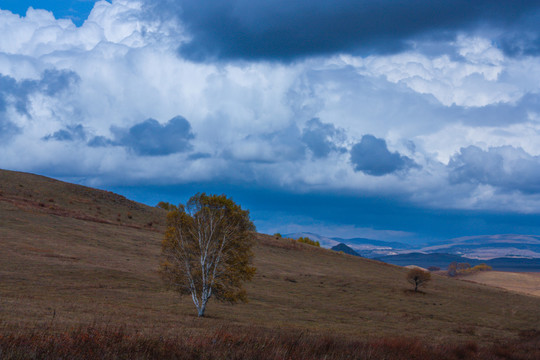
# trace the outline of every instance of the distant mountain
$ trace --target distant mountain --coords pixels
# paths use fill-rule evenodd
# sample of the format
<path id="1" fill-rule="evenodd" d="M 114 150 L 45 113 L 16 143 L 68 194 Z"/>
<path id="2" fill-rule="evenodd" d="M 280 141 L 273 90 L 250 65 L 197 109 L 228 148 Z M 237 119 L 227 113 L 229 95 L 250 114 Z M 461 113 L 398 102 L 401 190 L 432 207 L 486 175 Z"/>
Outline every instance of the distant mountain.
<path id="1" fill-rule="evenodd" d="M 540 259 L 534 259 L 514 258 L 504 257 L 487 260 L 482 260 L 467 258 L 455 254 L 439 253 L 430 253 L 428 254 L 415 252 L 404 254 L 385 256 L 374 258 L 377 260 L 396 265 L 401 266 L 415 265 L 426 268 L 432 266 L 436 266 L 445 269 L 450 263 L 455 261 L 459 263 L 468 263 L 473 266 L 484 263 L 490 266 L 495 270 L 500 271 L 533 272 L 540 272 Z"/>
<path id="2" fill-rule="evenodd" d="M 499 235 L 489 235 L 462 237 L 448 240 L 441 244 L 422 248 L 420 251 L 426 253 L 448 253 L 481 260 L 487 260 L 496 258 L 507 257 L 534 258 L 540 258 L 540 236 L 531 235 L 501 234 Z"/>
<path id="3" fill-rule="evenodd" d="M 378 240 L 365 238 L 355 238 L 345 239 L 337 237 L 331 238 L 308 232 L 301 232 L 297 233 L 285 234 L 282 236 L 297 239 L 303 237 L 308 237 L 312 240 L 319 241 L 322 247 L 331 248 L 341 243 L 346 245 L 353 250 L 359 255 L 363 257 L 371 258 L 389 255 L 393 255 L 412 249 L 411 245 L 399 242 Z"/>
<path id="4" fill-rule="evenodd" d="M 350 247 L 343 243 L 341 243 L 333 247 L 330 249 L 338 252 L 341 252 L 340 251 L 347 254 L 356 256 L 360 256 L 357 252 Z"/>
<path id="5" fill-rule="evenodd" d="M 443 253 L 436 253 L 428 254 L 416 252 L 411 253 L 386 256 L 382 256 L 374 259 L 384 262 L 400 266 L 416 265 L 425 268 L 432 266 L 436 266 L 442 268 L 446 268 L 452 261 L 463 262 L 467 262 L 474 265 L 478 264 L 474 261 L 470 262 L 470 259 L 466 259 L 458 255 Z"/>
<path id="6" fill-rule="evenodd" d="M 485 263 L 493 267 L 494 270 L 506 271 L 529 272 L 540 272 L 540 258 L 529 259 L 517 258 L 511 258 L 505 257 L 503 258 L 497 258 L 486 261 Z"/>
<path id="7" fill-rule="evenodd" d="M 335 237 L 331 239 L 341 243 L 345 243 L 351 245 L 355 245 L 356 247 L 364 245 L 367 248 L 382 248 L 403 249 L 411 249 L 412 247 L 411 245 L 400 242 L 390 241 L 386 241 L 364 238 L 356 238 L 344 239 Z"/>
<path id="8" fill-rule="evenodd" d="M 336 237 L 331 238 L 307 232 L 289 234 L 285 235 L 295 239 L 308 236 L 312 240 L 319 241 L 322 247 L 331 248 L 339 244 L 344 244 L 353 250 L 359 255 L 364 257 L 384 260 L 385 256 L 400 256 L 391 261 L 399 261 L 399 265 L 409 265 L 413 259 L 422 263 L 414 263 L 419 266 L 434 266 L 445 267 L 452 261 L 475 263 L 481 263 L 493 259 L 506 259 L 515 258 L 519 260 L 504 260 L 497 264 L 498 269 L 520 267 L 524 269 L 528 268 L 526 259 L 540 259 L 540 236 L 507 234 L 472 236 L 450 239 L 440 243 L 424 247 L 416 247 L 399 241 L 387 241 L 365 238 L 353 238 L 347 239 Z M 535 267 L 533 260 L 531 267 Z"/>

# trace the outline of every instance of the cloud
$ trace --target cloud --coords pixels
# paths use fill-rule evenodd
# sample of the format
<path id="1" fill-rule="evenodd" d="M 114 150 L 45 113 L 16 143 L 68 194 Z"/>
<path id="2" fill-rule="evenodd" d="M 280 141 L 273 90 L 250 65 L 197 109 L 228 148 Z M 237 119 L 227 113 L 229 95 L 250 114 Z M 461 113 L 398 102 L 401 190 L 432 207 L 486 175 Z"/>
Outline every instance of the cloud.
<path id="1" fill-rule="evenodd" d="M 52 2 L 38 2 L 30 0 L 7 0 L 2 3 L 5 3 L 5 7 L 9 8 L 12 12 L 23 16 L 26 14 L 29 7 L 40 8 L 41 6 L 52 7 L 54 14 L 57 19 L 63 18 L 61 19 L 67 18 L 71 20 L 79 26 L 84 22 L 93 7 L 98 0 L 56 0 Z"/>
<path id="2" fill-rule="evenodd" d="M 176 116 L 163 125 L 153 119 L 148 119 L 127 129 L 113 128 L 112 130 L 115 136 L 115 145 L 123 146 L 133 150 L 136 154 L 144 156 L 160 156 L 189 151 L 193 148 L 190 142 L 195 137 L 192 132 L 190 123 L 186 119 L 181 116 Z M 99 141 L 99 139 L 93 139 L 95 146 Z"/>
<path id="3" fill-rule="evenodd" d="M 179 21 L 146 18 L 145 10 L 137 0 L 98 1 L 86 22 L 80 28 L 45 11 L 31 10 L 24 18 L 0 10 L 0 91 L 0 167 L 74 179 L 87 185 L 105 187 L 115 184 L 194 184 L 211 181 L 253 186 L 256 193 L 279 188 L 295 193 L 327 193 L 331 202 L 337 194 L 354 199 L 366 195 L 437 209 L 477 209 L 540 212 L 540 192 L 530 195 L 532 185 L 496 181 L 494 173 L 459 176 L 459 169 L 447 166 L 453 156 L 457 165 L 461 147 L 476 146 L 484 150 L 508 146 L 528 153 L 530 169 L 540 154 L 540 60 L 532 52 L 537 29 L 523 9 L 533 3 L 513 4 L 507 15 L 502 13 L 505 5 L 480 3 L 402 2 L 410 19 L 396 19 L 395 1 L 369 2 L 336 1 L 258 2 L 236 1 L 152 2 L 175 14 L 178 4 L 189 7 Z M 517 36 L 528 33 L 512 57 L 499 41 L 506 32 Z M 520 173 L 504 154 L 503 170 L 535 179 L 533 171 Z M 446 24 L 433 15 L 433 24 L 420 21 L 427 12 L 442 9 Z M 191 61 L 198 52 L 217 56 L 215 63 L 203 56 L 203 63 Z M 380 11 L 389 17 L 358 21 Z M 194 51 L 189 59 L 178 55 L 181 44 L 183 53 Z M 184 120 L 166 121 L 181 113 Z M 221 40 L 215 27 L 223 25 Z M 419 20 L 416 29 L 406 23 Z"/>
<path id="4" fill-rule="evenodd" d="M 212 157 L 212 155 L 207 153 L 203 153 L 197 152 L 199 153 L 194 153 L 189 155 L 188 158 L 188 160 L 194 160 L 192 161 L 203 159 L 208 159 Z"/>
<path id="5" fill-rule="evenodd" d="M 518 24 L 516 24 L 500 34 L 497 38 L 497 41 L 506 54 L 512 56 L 536 56 L 540 54 L 540 32 L 538 29 L 538 23 L 540 16 L 540 11 L 538 8 L 524 15 L 520 20 Z"/>
<path id="6" fill-rule="evenodd" d="M 401 2 L 386 0 L 381 1 L 317 0 L 285 1 L 213 0 L 192 1 L 188 0 L 145 0 L 145 11 L 163 18 L 171 14 L 177 16 L 192 37 L 191 41 L 182 43 L 180 51 L 183 56 L 196 61 L 205 61 L 218 59 L 271 60 L 289 60 L 307 57 L 340 53 L 395 53 L 411 45 L 406 42 L 417 35 L 457 31 L 483 24 L 509 27 L 518 23 L 523 17 L 539 7 L 538 1 L 530 0 L 517 3 L 483 0 L 473 2 L 462 0 L 449 2 L 442 0 L 412 0 Z"/>
<path id="7" fill-rule="evenodd" d="M 90 147 L 96 148 L 103 147 L 114 146 L 118 144 L 115 141 L 108 138 L 104 136 L 95 136 L 89 141 L 87 145 Z"/>
<path id="8" fill-rule="evenodd" d="M 504 191 L 519 191 L 523 193 L 540 193 L 540 156 L 533 156 L 529 154 L 522 149 L 511 146 L 491 147 L 487 150 L 483 150 L 476 146 L 469 146 L 465 148 L 461 148 L 459 152 L 453 156 L 448 165 L 450 172 L 449 176 L 452 183 L 468 183 L 484 185 L 489 185 Z"/>
<path id="9" fill-rule="evenodd" d="M 336 128 L 333 124 L 323 123 L 318 118 L 314 118 L 308 121 L 302 133 L 302 142 L 312 151 L 314 158 L 322 158 L 328 156 L 331 151 L 344 151 L 346 150 L 338 145 L 338 144 L 344 141 L 346 137 L 344 131 Z"/>
<path id="10" fill-rule="evenodd" d="M 26 79 L 18 81 L 12 77 L 0 74 L 0 112 L 6 111 L 7 105 L 12 105 L 19 113 L 28 114 L 28 105 L 31 94 L 40 93 L 47 96 L 52 97 L 66 90 L 77 83 L 81 79 L 74 71 L 66 70 L 48 69 L 43 72 L 41 79 L 36 80 Z"/>
<path id="11" fill-rule="evenodd" d="M 10 138 L 14 135 L 20 133 L 21 129 L 14 124 L 6 118 L 2 112 L 0 112 L 0 141 L 1 139 L 4 144 L 1 145 L 5 145 Z"/>
<path id="12" fill-rule="evenodd" d="M 381 176 L 397 172 L 403 170 L 408 170 L 409 168 L 417 166 L 410 158 L 401 155 L 397 152 L 389 152 L 385 139 L 379 139 L 371 135 L 364 135 L 359 143 L 355 144 L 350 151 L 352 163 L 355 171 L 360 171 L 373 176 Z"/>
<path id="13" fill-rule="evenodd" d="M 63 141 L 67 141 L 86 140 L 86 132 L 84 127 L 80 124 L 73 126 L 69 126 L 65 129 L 58 130 L 52 134 L 43 137 L 43 140 L 49 141 L 50 140 Z"/>
<path id="14" fill-rule="evenodd" d="M 69 89 L 79 82 L 80 78 L 75 72 L 68 70 L 47 69 L 41 75 L 40 79 L 24 79 L 18 80 L 13 77 L 0 73 L 0 138 L 4 141 L 12 140 L 12 136 L 23 133 L 23 127 L 17 123 L 15 118 L 21 115 L 28 118 L 32 117 L 29 111 L 32 98 L 37 95 L 41 95 L 45 97 L 52 98 L 57 96 Z"/>
<path id="15" fill-rule="evenodd" d="M 506 126 L 511 124 L 524 123 L 530 121 L 531 114 L 540 114 L 540 95 L 528 93 L 513 103 L 509 102 L 501 102 L 479 107 L 453 107 L 448 110 L 448 115 L 461 120 L 465 123 L 472 126 Z"/>
<path id="16" fill-rule="evenodd" d="M 301 143 L 299 130 L 294 123 L 278 131 L 268 132 L 255 135 L 249 135 L 228 145 L 223 154 L 224 158 L 231 159 L 241 162 L 248 162 L 264 164 L 277 164 L 287 162 L 299 161 L 304 159 L 306 147 Z"/>

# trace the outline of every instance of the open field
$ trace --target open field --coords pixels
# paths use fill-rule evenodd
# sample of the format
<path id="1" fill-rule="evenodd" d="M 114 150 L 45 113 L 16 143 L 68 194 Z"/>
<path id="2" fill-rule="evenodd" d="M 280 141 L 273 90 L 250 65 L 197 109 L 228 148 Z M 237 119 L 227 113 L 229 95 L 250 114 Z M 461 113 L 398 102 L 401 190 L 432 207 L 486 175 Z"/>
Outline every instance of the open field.
<path id="1" fill-rule="evenodd" d="M 0 332 L 13 333 L 45 327 L 52 333 L 92 324 L 97 327 L 122 327 L 139 335 L 171 337 L 180 334 L 204 334 L 224 327 L 249 328 L 324 336 L 328 334 L 349 339 L 374 339 L 399 336 L 413 337 L 439 343 L 473 341 L 488 343 L 517 338 L 520 332 L 540 330 L 540 297 L 522 295 L 479 284 L 435 276 L 423 293 L 414 294 L 405 279 L 406 269 L 261 234 L 256 235 L 254 263 L 258 270 L 253 282 L 246 285 L 251 302 L 233 306 L 210 301 L 206 318 L 198 319 L 192 301 L 165 290 L 157 273 L 165 212 L 135 203 L 113 194 L 24 174 L 0 171 Z"/>
<path id="2" fill-rule="evenodd" d="M 517 273 L 509 272 L 487 271 L 479 272 L 466 276 L 464 279 L 478 283 L 484 284 L 497 287 L 516 292 L 540 297 L 540 273 Z"/>

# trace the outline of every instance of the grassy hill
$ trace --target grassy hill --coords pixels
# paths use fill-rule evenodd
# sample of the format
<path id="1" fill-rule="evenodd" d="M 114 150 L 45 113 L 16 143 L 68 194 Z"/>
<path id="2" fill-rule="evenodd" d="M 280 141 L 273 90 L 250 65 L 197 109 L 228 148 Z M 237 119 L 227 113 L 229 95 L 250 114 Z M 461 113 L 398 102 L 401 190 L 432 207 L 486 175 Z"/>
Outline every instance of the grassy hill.
<path id="1" fill-rule="evenodd" d="M 332 250 L 338 252 L 342 252 L 346 254 L 356 256 L 360 256 L 357 252 L 345 244 L 343 243 L 339 243 L 339 244 L 330 248 L 330 250 Z"/>
<path id="2" fill-rule="evenodd" d="M 540 297 L 528 296 L 474 283 L 436 276 L 422 294 L 414 294 L 405 279 L 407 269 L 257 233 L 254 262 L 258 270 L 253 282 L 246 285 L 251 302 L 233 306 L 210 301 L 205 319 L 199 319 L 189 298 L 180 299 L 177 295 L 164 289 L 157 272 L 165 214 L 162 210 L 133 202 L 112 193 L 57 181 L 39 176 L 0 170 L 0 331 L 13 331 L 47 325 L 51 329 L 63 329 L 91 324 L 102 326 L 122 326 L 133 331 L 162 336 L 203 331 L 228 326 L 326 334 L 349 338 L 376 338 L 384 336 L 411 336 L 439 341 L 476 340 L 486 342 L 514 338 L 525 330 L 540 330 Z"/>
<path id="3" fill-rule="evenodd" d="M 530 273 L 501 272 L 497 271 L 484 271 L 474 273 L 465 277 L 466 280 L 502 288 L 521 293 L 533 295 L 540 297 L 540 272 Z"/>

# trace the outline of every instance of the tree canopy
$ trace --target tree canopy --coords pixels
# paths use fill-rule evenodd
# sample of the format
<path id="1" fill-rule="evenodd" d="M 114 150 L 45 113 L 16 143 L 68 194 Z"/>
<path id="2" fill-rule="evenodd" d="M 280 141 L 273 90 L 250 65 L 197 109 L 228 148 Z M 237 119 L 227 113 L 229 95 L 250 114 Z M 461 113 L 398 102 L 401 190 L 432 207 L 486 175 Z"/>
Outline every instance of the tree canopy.
<path id="1" fill-rule="evenodd" d="M 242 282 L 251 280 L 256 270 L 252 265 L 252 251 L 254 226 L 249 217 L 249 211 L 245 210 L 224 195 L 209 195 L 198 193 L 189 199 L 185 206 L 171 207 L 167 219 L 167 230 L 162 245 L 163 261 L 161 265 L 161 273 L 164 280 L 170 287 L 182 294 L 191 295 L 199 316 L 204 316 L 207 303 L 211 297 L 228 302 L 247 301 L 247 293 L 242 287 Z"/>
<path id="2" fill-rule="evenodd" d="M 414 290 L 416 292 L 418 291 L 418 287 L 425 286 L 425 284 L 431 280 L 431 274 L 428 272 L 418 268 L 412 268 L 412 269 L 408 271 L 406 277 L 408 282 L 412 284 L 415 287 Z"/>

